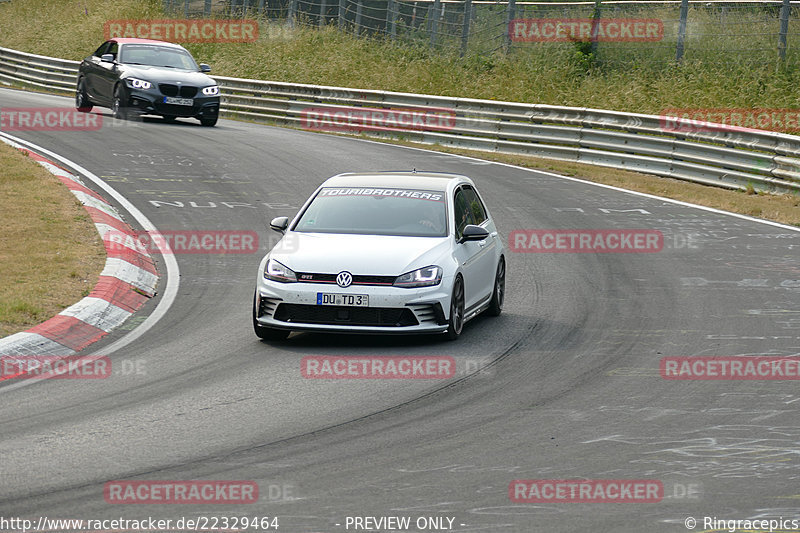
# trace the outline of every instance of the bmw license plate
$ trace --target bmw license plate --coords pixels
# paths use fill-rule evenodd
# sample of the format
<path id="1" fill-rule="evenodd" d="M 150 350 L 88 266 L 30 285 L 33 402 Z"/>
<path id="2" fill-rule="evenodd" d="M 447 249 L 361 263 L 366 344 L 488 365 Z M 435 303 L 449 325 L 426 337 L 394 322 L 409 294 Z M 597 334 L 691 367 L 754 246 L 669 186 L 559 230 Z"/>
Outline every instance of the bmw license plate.
<path id="1" fill-rule="evenodd" d="M 194 104 L 193 99 L 189 98 L 169 97 L 164 97 L 164 103 L 167 104 L 191 106 Z"/>
<path id="2" fill-rule="evenodd" d="M 369 299 L 368 295 L 356 294 L 317 293 L 317 305 L 346 306 L 365 307 L 369 307 L 368 299 Z"/>

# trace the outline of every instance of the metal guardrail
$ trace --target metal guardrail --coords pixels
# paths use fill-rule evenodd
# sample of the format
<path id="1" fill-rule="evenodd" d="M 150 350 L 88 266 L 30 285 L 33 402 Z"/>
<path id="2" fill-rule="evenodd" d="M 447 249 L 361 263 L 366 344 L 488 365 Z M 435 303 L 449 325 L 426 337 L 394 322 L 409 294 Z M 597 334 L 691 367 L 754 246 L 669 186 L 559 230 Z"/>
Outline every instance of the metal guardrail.
<path id="1" fill-rule="evenodd" d="M 800 136 L 758 130 L 738 131 L 729 130 L 684 132 L 664 130 L 659 116 L 593 109 L 494 101 L 253 80 L 214 76 L 222 90 L 222 116 L 299 127 L 307 126 L 309 109 L 337 111 L 343 107 L 428 112 L 445 112 L 453 119 L 445 126 L 428 126 L 418 129 L 365 129 L 360 132 L 376 137 L 401 138 L 418 142 L 501 153 L 530 155 L 635 171 L 731 189 L 745 189 L 749 186 L 762 191 L 800 194 Z M 71 93 L 75 86 L 78 62 L 29 54 L 0 47 L 0 81 Z M 330 129 L 338 129 L 331 121 Z"/>

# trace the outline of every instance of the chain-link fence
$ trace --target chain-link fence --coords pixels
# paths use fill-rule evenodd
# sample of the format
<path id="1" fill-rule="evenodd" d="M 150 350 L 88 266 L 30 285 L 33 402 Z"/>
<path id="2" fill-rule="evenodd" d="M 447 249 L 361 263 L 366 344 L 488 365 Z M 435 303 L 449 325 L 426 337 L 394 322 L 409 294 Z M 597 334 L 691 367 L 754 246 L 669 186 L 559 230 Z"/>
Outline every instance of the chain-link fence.
<path id="1" fill-rule="evenodd" d="M 679 61 L 775 63 L 800 60 L 800 1 L 781 0 L 754 2 L 727 1 L 597 2 L 534 2 L 462 0 L 162 0 L 169 16 L 248 18 L 257 19 L 266 28 L 303 26 L 320 28 L 329 26 L 364 38 L 384 38 L 460 54 L 485 54 L 499 51 L 530 53 L 540 56 L 575 55 L 590 63 L 638 65 L 669 65 Z"/>

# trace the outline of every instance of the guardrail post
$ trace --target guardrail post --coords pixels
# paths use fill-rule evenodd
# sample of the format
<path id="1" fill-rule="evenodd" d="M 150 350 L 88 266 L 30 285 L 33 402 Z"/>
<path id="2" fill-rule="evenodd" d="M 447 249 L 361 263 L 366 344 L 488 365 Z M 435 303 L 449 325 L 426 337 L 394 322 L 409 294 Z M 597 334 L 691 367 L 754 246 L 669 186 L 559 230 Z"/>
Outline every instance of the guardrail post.
<path id="1" fill-rule="evenodd" d="M 258 15 L 260 18 L 263 14 L 265 2 L 265 0 L 259 0 L 258 9 Z M 206 0 L 208 1 L 210 0 Z"/>
<path id="2" fill-rule="evenodd" d="M 396 37 L 396 31 L 397 13 L 394 0 L 388 0 L 387 5 L 387 20 L 386 24 L 389 35 L 393 41 Z M 399 9 L 398 5 L 397 9 Z"/>
<path id="3" fill-rule="evenodd" d="M 471 0 L 465 0 L 464 5 L 464 20 L 462 30 L 460 55 L 462 58 L 465 54 L 468 46 L 468 41 L 470 28 L 470 24 L 472 15 L 471 10 L 472 7 Z"/>
<path id="4" fill-rule="evenodd" d="M 592 19 L 591 42 L 591 53 L 596 57 L 598 45 L 599 40 L 598 39 L 600 19 L 601 19 L 601 0 L 595 0 L 595 5 L 593 10 Z"/>
<path id="5" fill-rule="evenodd" d="M 297 8 L 297 0 L 290 0 L 288 17 L 288 21 L 289 27 L 295 27 Z"/>
<path id="6" fill-rule="evenodd" d="M 780 22 L 779 45 L 779 57 L 781 62 L 784 62 L 786 58 L 787 41 L 788 27 L 790 12 L 790 0 L 783 0 L 782 7 L 780 13 Z"/>
<path id="7" fill-rule="evenodd" d="M 187 18 L 189 17 L 190 4 L 190 0 L 185 0 L 184 5 L 184 17 Z"/>
<path id="8" fill-rule="evenodd" d="M 318 25 L 320 29 L 324 27 L 326 18 L 327 4 L 326 0 L 321 0 Z"/>
<path id="9" fill-rule="evenodd" d="M 355 21 L 354 35 L 359 36 L 361 32 L 361 26 L 363 6 L 363 0 L 356 0 L 357 3 Z"/>
<path id="10" fill-rule="evenodd" d="M 438 23 L 439 11 L 441 4 L 441 0 L 434 0 L 431 10 L 432 10 L 430 22 L 430 46 L 431 48 L 435 47 L 438 27 Z"/>
<path id="11" fill-rule="evenodd" d="M 338 26 L 339 30 L 343 30 L 346 20 L 346 0 L 339 0 L 338 17 Z"/>
<path id="12" fill-rule="evenodd" d="M 680 17 L 677 41 L 676 50 L 676 62 L 680 62 L 684 54 L 684 43 L 686 35 L 686 30 L 688 15 L 688 0 L 682 0 L 680 8 Z"/>
<path id="13" fill-rule="evenodd" d="M 212 4 L 212 0 L 205 0 L 204 3 L 204 16 L 208 16 L 211 14 Z"/>
<path id="14" fill-rule="evenodd" d="M 508 0 L 507 13 L 506 12 L 505 28 L 504 47 L 507 52 L 511 44 L 511 37 L 509 29 L 512 21 L 515 17 L 515 0 Z"/>

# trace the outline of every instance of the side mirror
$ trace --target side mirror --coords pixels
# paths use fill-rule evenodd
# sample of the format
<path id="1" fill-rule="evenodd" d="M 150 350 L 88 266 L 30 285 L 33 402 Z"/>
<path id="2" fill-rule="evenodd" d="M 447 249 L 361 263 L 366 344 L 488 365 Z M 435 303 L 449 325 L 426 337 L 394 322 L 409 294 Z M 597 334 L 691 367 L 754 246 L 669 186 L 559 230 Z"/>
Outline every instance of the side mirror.
<path id="1" fill-rule="evenodd" d="M 200 67 L 200 72 L 207 73 L 211 71 L 211 67 L 208 64 L 202 63 L 198 66 Z"/>
<path id="2" fill-rule="evenodd" d="M 283 234 L 288 227 L 289 223 L 289 218 L 285 216 L 277 217 L 272 220 L 269 225 L 272 230 L 279 232 Z"/>
<path id="3" fill-rule="evenodd" d="M 486 239 L 489 235 L 489 233 L 485 228 L 475 225 L 470 225 L 466 225 L 462 233 L 462 237 L 458 242 L 459 244 L 468 241 L 478 241 Z"/>
<path id="4" fill-rule="evenodd" d="M 113 63 L 114 61 L 114 55 L 112 54 L 102 54 L 101 59 L 100 57 L 101 62 L 108 62 Z"/>

